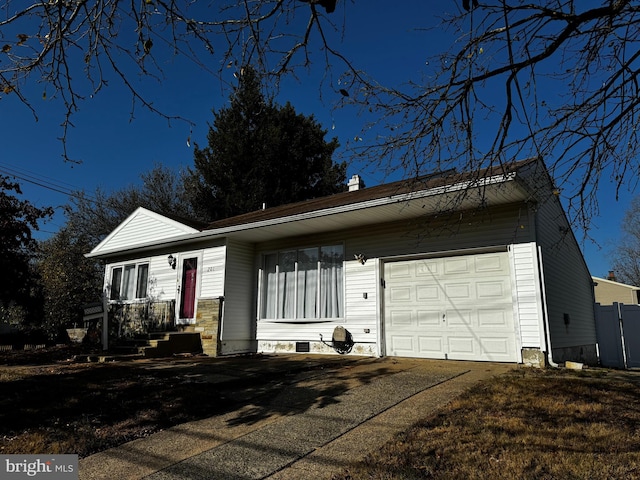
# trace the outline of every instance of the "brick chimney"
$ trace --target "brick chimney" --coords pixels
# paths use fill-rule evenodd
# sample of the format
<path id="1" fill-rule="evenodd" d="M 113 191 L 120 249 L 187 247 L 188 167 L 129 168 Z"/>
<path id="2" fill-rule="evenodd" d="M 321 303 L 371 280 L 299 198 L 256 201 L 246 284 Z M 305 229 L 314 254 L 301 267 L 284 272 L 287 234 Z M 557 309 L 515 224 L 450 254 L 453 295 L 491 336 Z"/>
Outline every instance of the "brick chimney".
<path id="1" fill-rule="evenodd" d="M 614 271 L 609 271 L 607 276 L 607 280 L 614 281 L 614 282 L 617 281 L 616 278 Z"/>
<path id="2" fill-rule="evenodd" d="M 349 192 L 358 190 L 366 187 L 363 181 L 359 175 L 355 174 L 351 178 L 348 183 L 348 186 Z"/>

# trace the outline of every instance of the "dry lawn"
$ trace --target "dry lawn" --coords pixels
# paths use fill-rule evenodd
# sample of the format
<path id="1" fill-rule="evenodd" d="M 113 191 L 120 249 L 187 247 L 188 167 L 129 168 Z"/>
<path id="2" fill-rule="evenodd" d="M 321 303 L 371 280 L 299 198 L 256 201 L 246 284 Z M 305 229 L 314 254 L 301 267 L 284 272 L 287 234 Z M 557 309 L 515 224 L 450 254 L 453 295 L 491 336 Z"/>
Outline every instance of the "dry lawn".
<path id="1" fill-rule="evenodd" d="M 417 425 L 362 463 L 359 467 L 334 476 L 332 480 L 487 479 L 640 479 L 640 387 L 634 380 L 640 380 L 640 374 L 593 370 L 580 371 L 522 369 L 479 386 L 451 404 L 447 409 Z"/>
<path id="2" fill-rule="evenodd" d="M 45 351 L 0 353 L 0 454 L 75 453 L 82 457 L 146 436 L 175 425 L 224 413 L 250 402 L 257 405 L 268 401 L 283 385 L 282 369 L 269 370 L 275 359 L 245 358 L 247 374 L 219 383 L 217 378 L 230 368 L 238 368 L 238 358 L 229 368 L 225 360 L 205 357 L 110 363 L 71 363 L 64 360 L 74 353 L 64 349 L 52 349 Z M 298 362 L 285 362 L 293 373 L 315 368 L 302 360 Z M 269 363 L 259 368 L 260 376 L 252 375 L 250 371 L 259 362 Z"/>
<path id="3" fill-rule="evenodd" d="M 450 404 L 445 410 L 415 426 L 356 467 L 335 476 L 333 480 L 490 479 L 640 479 L 640 383 L 640 372 L 619 372 L 596 369 L 582 371 L 522 369 L 484 383 Z M 68 351 L 53 351 L 19 355 L 0 355 L 0 453 L 78 453 L 81 457 L 184 422 L 223 413 L 248 402 L 267 405 L 282 386 L 283 371 L 272 367 L 278 359 L 264 359 L 257 376 L 223 384 L 216 383 L 212 372 L 228 372 L 224 359 L 193 359 L 105 364 L 73 364 L 58 361 L 68 356 Z M 288 361 L 287 367 L 299 371 L 315 367 Z M 247 359 L 247 372 L 261 359 Z"/>

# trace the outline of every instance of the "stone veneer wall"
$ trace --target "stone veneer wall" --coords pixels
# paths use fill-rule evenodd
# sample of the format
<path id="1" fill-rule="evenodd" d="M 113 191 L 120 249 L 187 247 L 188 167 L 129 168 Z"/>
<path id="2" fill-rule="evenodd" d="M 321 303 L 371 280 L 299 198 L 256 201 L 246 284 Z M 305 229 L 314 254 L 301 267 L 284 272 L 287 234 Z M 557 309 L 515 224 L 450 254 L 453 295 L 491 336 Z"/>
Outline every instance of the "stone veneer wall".
<path id="1" fill-rule="evenodd" d="M 203 353 L 213 357 L 220 355 L 220 344 L 219 340 L 220 326 L 220 314 L 221 300 L 218 298 L 198 298 L 195 331 L 200 333 L 202 345 Z"/>

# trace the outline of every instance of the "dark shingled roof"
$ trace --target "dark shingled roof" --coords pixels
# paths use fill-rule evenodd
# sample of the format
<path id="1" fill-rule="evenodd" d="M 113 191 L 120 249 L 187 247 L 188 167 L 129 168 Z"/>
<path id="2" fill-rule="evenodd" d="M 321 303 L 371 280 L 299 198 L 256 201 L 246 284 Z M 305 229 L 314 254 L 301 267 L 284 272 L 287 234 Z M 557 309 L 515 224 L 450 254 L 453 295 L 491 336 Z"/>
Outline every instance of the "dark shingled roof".
<path id="1" fill-rule="evenodd" d="M 519 168 L 532 162 L 537 159 L 529 159 L 521 161 L 512 162 L 494 166 L 473 172 L 458 173 L 453 170 L 447 171 L 362 189 L 332 195 L 255 211 L 219 220 L 209 224 L 206 230 L 210 230 L 270 220 L 363 202 L 391 196 L 440 187 L 466 181 L 473 181 L 497 175 L 502 175 L 514 172 Z"/>
<path id="2" fill-rule="evenodd" d="M 190 218 L 169 213 L 162 213 L 154 212 L 156 213 L 177 222 L 195 229 L 201 231 L 207 229 L 207 223 L 205 222 Z"/>

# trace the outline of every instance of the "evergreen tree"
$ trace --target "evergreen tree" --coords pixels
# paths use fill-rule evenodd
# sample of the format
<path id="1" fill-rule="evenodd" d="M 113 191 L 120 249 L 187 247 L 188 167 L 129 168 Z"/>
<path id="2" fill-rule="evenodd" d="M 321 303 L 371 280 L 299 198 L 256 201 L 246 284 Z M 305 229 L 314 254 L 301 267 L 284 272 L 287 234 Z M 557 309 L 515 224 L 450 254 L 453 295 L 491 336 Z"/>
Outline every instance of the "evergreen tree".
<path id="1" fill-rule="evenodd" d="M 207 135 L 208 145 L 201 149 L 196 144 L 194 156 L 194 170 L 189 169 L 185 177 L 185 183 L 192 209 L 202 220 L 215 220 L 260 209 L 265 204 L 270 207 L 327 195 L 343 191 L 346 177 L 346 163 L 333 163 L 332 156 L 338 145 L 337 138 L 327 142 L 324 138 L 327 133 L 313 117 L 297 114 L 289 102 L 283 107 L 277 105 L 262 93 L 260 79 L 253 68 L 247 67 L 242 70 L 238 86 L 230 98 L 230 106 L 213 112 L 214 121 Z"/>

